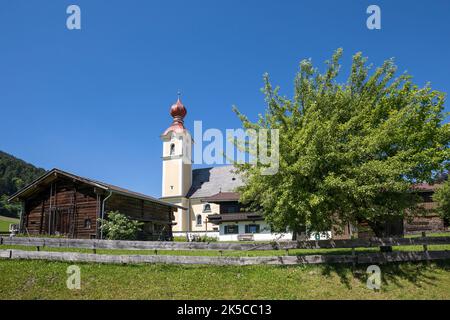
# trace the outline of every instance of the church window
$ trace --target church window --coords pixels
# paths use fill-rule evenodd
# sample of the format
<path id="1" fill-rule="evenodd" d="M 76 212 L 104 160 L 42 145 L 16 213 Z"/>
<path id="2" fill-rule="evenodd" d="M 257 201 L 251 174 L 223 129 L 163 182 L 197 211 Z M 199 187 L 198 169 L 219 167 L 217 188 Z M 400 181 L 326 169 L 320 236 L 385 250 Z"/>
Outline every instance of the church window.
<path id="1" fill-rule="evenodd" d="M 202 225 L 202 216 L 201 215 L 197 215 L 196 219 L 197 225 Z"/>
<path id="2" fill-rule="evenodd" d="M 172 143 L 170 146 L 170 154 L 171 156 L 175 154 L 175 144 Z"/>
<path id="3" fill-rule="evenodd" d="M 203 208 L 203 212 L 211 212 L 211 208 L 210 204 L 205 204 Z"/>

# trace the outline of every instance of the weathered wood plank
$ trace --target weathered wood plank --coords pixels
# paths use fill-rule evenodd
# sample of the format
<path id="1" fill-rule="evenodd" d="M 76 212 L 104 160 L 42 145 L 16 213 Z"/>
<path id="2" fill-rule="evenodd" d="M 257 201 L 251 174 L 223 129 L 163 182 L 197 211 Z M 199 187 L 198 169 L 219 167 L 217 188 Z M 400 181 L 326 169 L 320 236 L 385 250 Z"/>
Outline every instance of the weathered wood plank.
<path id="1" fill-rule="evenodd" d="M 11 252 L 11 250 L 0 250 L 0 258 L 10 258 Z"/>
<path id="2" fill-rule="evenodd" d="M 391 246 L 421 245 L 435 245 L 450 244 L 450 237 L 429 237 L 407 238 L 386 238 L 382 239 L 378 238 L 369 239 L 341 240 L 301 241 L 294 242 L 290 241 L 274 243 L 227 243 L 213 242 L 209 243 L 195 242 L 133 241 L 100 240 L 80 239 L 54 238 L 48 238 L 2 237 L 0 240 L 4 245 L 15 245 L 38 246 L 97 249 L 113 249 L 136 250 L 241 250 L 245 251 L 264 250 L 314 249 L 327 248 L 349 248 L 368 247 Z"/>
<path id="3" fill-rule="evenodd" d="M 203 256 L 181 256 L 159 255 L 109 255 L 68 252 L 22 251 L 24 250 L 0 250 L 0 258 L 9 259 L 22 259 L 41 260 L 102 263 L 123 264 L 159 263 L 168 264 L 190 264 L 213 265 L 289 265 L 310 264 L 333 263 L 337 264 L 342 263 L 352 263 L 356 259 L 351 255 L 318 255 L 296 256 L 272 256 L 250 257 Z M 430 251 L 426 253 L 422 252 L 403 252 L 377 253 L 365 254 L 356 256 L 357 263 L 367 264 L 372 263 L 378 264 L 390 262 L 397 262 L 450 259 L 450 251 Z"/>

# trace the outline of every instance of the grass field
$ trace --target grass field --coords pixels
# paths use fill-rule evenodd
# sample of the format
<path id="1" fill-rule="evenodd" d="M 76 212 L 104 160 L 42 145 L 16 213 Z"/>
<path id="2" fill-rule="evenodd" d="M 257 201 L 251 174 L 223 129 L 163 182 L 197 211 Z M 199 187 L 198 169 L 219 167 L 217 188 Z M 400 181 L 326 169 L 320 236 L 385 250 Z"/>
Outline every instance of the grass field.
<path id="1" fill-rule="evenodd" d="M 11 217 L 0 216 L 0 233 L 4 232 L 8 232 L 9 230 L 9 225 L 12 223 L 19 223 L 19 221 L 18 219 L 10 218 Z"/>
<path id="2" fill-rule="evenodd" d="M 418 263 L 389 264 L 381 266 L 383 280 L 381 289 L 377 292 L 367 289 L 365 267 L 361 267 L 353 272 L 349 266 L 318 265 L 298 266 L 192 266 L 170 265 L 132 265 L 78 264 L 81 269 L 81 290 L 69 290 L 66 286 L 68 263 L 62 262 L 0 260 L 0 299 L 224 299 L 450 299 L 450 261 L 426 264 Z"/>

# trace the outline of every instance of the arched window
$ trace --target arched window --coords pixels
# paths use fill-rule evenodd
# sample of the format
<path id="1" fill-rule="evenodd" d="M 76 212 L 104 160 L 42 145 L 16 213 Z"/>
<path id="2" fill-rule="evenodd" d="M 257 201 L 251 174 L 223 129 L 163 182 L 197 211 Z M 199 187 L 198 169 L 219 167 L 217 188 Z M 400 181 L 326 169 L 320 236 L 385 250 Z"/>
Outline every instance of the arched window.
<path id="1" fill-rule="evenodd" d="M 204 212 L 211 212 L 211 208 L 210 204 L 204 204 L 203 211 Z"/>
<path id="2" fill-rule="evenodd" d="M 196 219 L 197 225 L 202 225 L 202 216 L 201 215 L 197 215 Z"/>
<path id="3" fill-rule="evenodd" d="M 175 154 L 175 144 L 172 143 L 170 146 L 170 154 L 171 156 Z"/>

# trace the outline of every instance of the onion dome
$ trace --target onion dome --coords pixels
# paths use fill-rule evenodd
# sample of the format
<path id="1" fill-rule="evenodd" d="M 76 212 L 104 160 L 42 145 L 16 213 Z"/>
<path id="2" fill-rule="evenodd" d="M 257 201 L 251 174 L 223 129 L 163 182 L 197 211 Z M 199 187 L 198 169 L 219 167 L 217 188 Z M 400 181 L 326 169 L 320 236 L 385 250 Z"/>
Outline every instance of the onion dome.
<path id="1" fill-rule="evenodd" d="M 173 131 L 176 133 L 182 132 L 185 130 L 184 123 L 184 118 L 187 114 L 187 110 L 183 104 L 180 99 L 180 97 L 179 96 L 176 102 L 176 103 L 171 106 L 170 110 L 170 114 L 173 118 L 173 121 L 170 127 L 166 129 L 166 130 L 163 135 L 165 135 L 171 131 Z"/>

